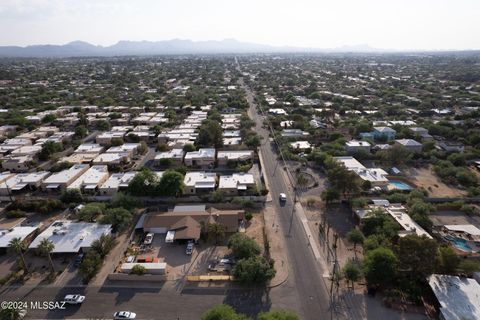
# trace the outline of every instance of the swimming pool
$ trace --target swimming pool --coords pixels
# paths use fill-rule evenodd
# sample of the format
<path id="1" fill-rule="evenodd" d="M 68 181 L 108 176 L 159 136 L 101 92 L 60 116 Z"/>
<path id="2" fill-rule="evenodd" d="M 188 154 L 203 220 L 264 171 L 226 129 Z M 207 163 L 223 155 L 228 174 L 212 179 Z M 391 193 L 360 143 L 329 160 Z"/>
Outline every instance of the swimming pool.
<path id="1" fill-rule="evenodd" d="M 448 241 L 452 243 L 452 245 L 456 247 L 458 249 L 467 252 L 472 252 L 472 248 L 468 245 L 466 240 L 460 238 L 448 236 L 446 237 L 445 237 Z"/>
<path id="2" fill-rule="evenodd" d="M 397 180 L 389 180 L 390 189 L 403 190 L 411 190 L 412 188 L 411 186 L 404 182 Z"/>

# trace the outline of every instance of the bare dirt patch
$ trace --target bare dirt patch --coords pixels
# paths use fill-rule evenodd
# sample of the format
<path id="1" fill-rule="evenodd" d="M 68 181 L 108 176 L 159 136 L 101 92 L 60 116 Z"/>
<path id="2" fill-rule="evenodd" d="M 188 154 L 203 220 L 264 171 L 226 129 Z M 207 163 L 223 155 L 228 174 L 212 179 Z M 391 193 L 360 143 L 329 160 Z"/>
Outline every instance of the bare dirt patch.
<path id="1" fill-rule="evenodd" d="M 264 226 L 263 212 L 253 212 L 253 217 L 250 221 L 246 226 L 245 234 L 250 237 L 254 239 L 260 247 L 262 251 L 262 255 L 263 254 L 265 245 L 264 242 L 263 228 Z"/>
<path id="2" fill-rule="evenodd" d="M 407 175 L 410 180 L 418 187 L 423 188 L 428 191 L 430 197 L 459 197 L 464 196 L 466 192 L 445 184 L 437 177 L 433 171 L 431 165 L 427 168 L 412 168 L 407 170 Z"/>

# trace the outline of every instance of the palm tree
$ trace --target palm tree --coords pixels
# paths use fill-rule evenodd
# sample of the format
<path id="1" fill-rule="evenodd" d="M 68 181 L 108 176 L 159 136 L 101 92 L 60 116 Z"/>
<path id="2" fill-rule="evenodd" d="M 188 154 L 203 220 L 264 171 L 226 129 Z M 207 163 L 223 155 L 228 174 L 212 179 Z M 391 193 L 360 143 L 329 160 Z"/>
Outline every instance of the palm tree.
<path id="1" fill-rule="evenodd" d="M 208 225 L 208 234 L 209 238 L 214 238 L 215 240 L 215 244 L 218 244 L 218 240 L 224 237 L 225 233 L 225 226 L 222 225 L 218 223 L 212 223 Z"/>
<path id="2" fill-rule="evenodd" d="M 22 260 L 23 268 L 24 272 L 27 273 L 29 272 L 28 269 L 25 259 L 24 255 L 23 254 L 27 247 L 26 243 L 22 241 L 22 239 L 18 237 L 11 239 L 9 243 L 9 249 L 20 256 Z"/>
<path id="3" fill-rule="evenodd" d="M 5 308 L 0 311 L 0 319 L 13 320 L 18 320 L 23 319 L 23 317 L 24 311 L 22 312 L 21 309 L 9 308 Z"/>
<path id="4" fill-rule="evenodd" d="M 50 254 L 53 250 L 55 247 L 55 245 L 49 239 L 45 238 L 40 242 L 40 243 L 38 247 L 38 252 L 39 252 L 41 256 L 48 257 L 52 273 L 56 272 L 55 271 L 54 265 Z"/>

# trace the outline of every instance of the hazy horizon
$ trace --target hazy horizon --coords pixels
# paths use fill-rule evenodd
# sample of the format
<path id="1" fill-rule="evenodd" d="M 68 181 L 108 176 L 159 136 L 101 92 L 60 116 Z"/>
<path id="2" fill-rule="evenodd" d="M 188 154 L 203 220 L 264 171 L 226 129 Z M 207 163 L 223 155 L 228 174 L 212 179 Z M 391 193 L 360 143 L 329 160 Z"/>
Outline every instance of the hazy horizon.
<path id="1" fill-rule="evenodd" d="M 267 0 L 261 1 L 246 0 L 236 5 L 226 1 L 214 0 L 197 1 L 191 0 L 181 0 L 173 2 L 148 0 L 140 0 L 133 2 L 126 0 L 5 0 L 0 3 L 0 29 L 10 31 L 0 34 L 0 46 L 22 46 L 44 44 L 64 44 L 78 40 L 97 45 L 108 46 L 123 40 L 134 41 L 158 41 L 176 39 L 186 39 L 196 41 L 235 39 L 241 42 L 248 42 L 276 46 L 286 46 L 321 49 L 361 45 L 368 45 L 374 48 L 403 51 L 414 50 L 470 50 L 480 49 L 480 38 L 477 33 L 480 28 L 477 15 L 480 10 L 480 1 L 470 0 L 449 1 L 443 0 L 406 1 L 390 3 L 379 0 L 351 1 L 299 0 L 295 2 Z"/>

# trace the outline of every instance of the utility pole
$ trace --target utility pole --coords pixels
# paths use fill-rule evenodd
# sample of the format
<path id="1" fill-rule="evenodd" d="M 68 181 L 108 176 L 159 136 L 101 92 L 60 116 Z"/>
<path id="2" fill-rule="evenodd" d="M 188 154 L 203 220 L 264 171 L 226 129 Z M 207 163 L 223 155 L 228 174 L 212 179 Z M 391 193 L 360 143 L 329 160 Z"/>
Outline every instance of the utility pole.
<path id="1" fill-rule="evenodd" d="M 338 279 L 338 268 L 337 253 L 336 248 L 337 250 L 337 244 L 338 236 L 335 232 L 334 237 L 334 243 L 332 247 L 333 250 L 334 262 L 332 270 L 331 282 L 330 291 L 330 298 L 331 304 L 330 311 L 331 319 L 333 319 L 333 313 L 335 306 L 335 299 L 333 293 L 333 288 L 335 284 L 338 292 L 338 284 L 339 286 Z"/>
<path id="2" fill-rule="evenodd" d="M 293 202 L 291 215 L 289 228 L 288 232 L 288 236 L 292 235 L 291 234 L 291 230 L 293 222 L 294 213 L 295 211 L 295 207 L 297 200 L 296 186 L 295 188 L 294 186 L 294 200 Z"/>

